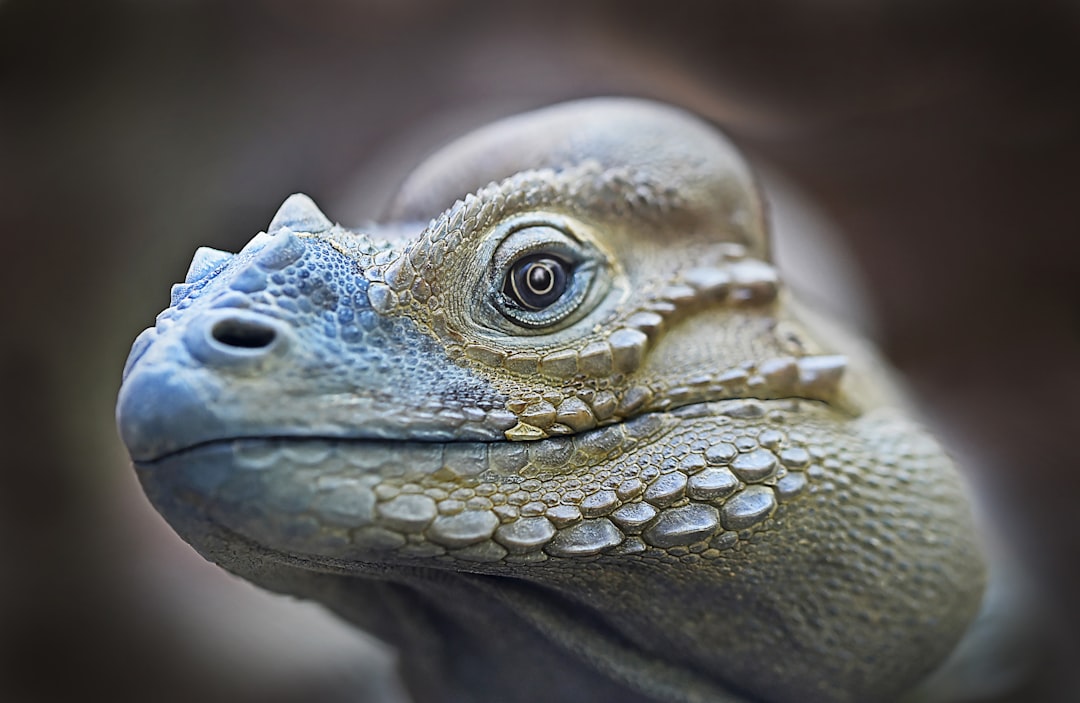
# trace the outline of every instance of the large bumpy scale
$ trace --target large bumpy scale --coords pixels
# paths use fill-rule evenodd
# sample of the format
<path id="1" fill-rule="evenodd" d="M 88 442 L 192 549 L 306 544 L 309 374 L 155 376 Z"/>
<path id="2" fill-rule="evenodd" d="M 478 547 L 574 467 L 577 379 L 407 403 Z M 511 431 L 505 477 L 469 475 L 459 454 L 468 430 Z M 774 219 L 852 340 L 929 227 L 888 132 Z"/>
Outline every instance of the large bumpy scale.
<path id="1" fill-rule="evenodd" d="M 239 440 L 206 450 L 198 463 L 179 460 L 154 470 L 176 472 L 175 485 L 205 497 L 211 518 L 254 541 L 309 555 L 345 560 L 383 551 L 387 559 L 527 563 L 610 554 L 668 562 L 716 559 L 748 538 L 775 512 L 794 500 L 806 505 L 833 500 L 854 482 L 867 483 L 877 491 L 902 490 L 922 473 L 894 470 L 900 464 L 935 465 L 941 452 L 929 438 L 909 435 L 910 426 L 892 412 L 870 418 L 880 443 L 868 446 L 837 444 L 831 410 L 816 402 L 794 401 L 722 401 L 644 415 L 632 421 L 567 437 L 524 443 L 465 442 L 450 444 L 308 441 L 261 439 Z"/>

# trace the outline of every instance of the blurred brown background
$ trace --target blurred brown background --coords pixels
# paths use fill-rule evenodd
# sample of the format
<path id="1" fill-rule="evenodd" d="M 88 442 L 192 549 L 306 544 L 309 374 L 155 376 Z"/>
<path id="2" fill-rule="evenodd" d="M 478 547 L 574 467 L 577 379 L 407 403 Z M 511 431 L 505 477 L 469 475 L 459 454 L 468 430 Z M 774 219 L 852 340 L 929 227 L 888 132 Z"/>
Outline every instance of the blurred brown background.
<path id="1" fill-rule="evenodd" d="M 691 108 L 723 126 L 762 165 L 805 190 L 832 219 L 861 269 L 880 342 L 914 387 L 917 401 L 965 464 L 995 527 L 1039 585 L 1059 628 L 1047 634 L 1047 650 L 1070 662 L 1077 648 L 1080 468 L 1080 5 L 1074 2 L 967 0 L 620 2 L 587 1 L 526 4 L 408 0 L 261 2 L 234 0 L 0 0 L 0 219 L 3 243 L 0 378 L 4 480 L 0 499 L 0 701 L 401 701 L 385 670 L 388 654 L 308 608 L 265 596 L 206 565 L 173 536 L 142 499 L 112 425 L 113 402 L 128 344 L 162 307 L 198 244 L 234 250 L 266 224 L 285 194 L 309 192 L 333 218 L 347 223 L 373 217 L 408 165 L 449 137 L 488 118 L 564 99 L 605 93 L 657 97 Z M 1042 696 L 1051 701 L 1069 682 L 1055 679 Z"/>

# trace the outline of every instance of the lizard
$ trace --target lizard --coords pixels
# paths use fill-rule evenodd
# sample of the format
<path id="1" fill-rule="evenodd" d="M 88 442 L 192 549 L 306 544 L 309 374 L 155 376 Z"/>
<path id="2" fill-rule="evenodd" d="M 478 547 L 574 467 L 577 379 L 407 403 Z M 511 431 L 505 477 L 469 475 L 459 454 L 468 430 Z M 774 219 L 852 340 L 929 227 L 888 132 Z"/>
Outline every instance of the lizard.
<path id="1" fill-rule="evenodd" d="M 975 616 L 985 584 L 985 566 L 964 483 L 942 446 L 905 411 L 870 349 L 799 304 L 772 261 L 764 197 L 743 157 L 715 127 L 677 108 L 641 100 L 608 98 L 567 103 L 505 119 L 451 142 L 403 181 L 382 222 L 355 230 L 334 223 L 304 194 L 288 197 L 267 228 L 236 253 L 198 248 L 184 282 L 172 286 L 170 306 L 133 342 L 118 399 L 117 422 L 145 493 L 174 530 L 206 558 L 265 588 L 315 600 L 399 649 L 406 686 L 416 701 L 859 701 L 896 699 L 942 662 Z"/>

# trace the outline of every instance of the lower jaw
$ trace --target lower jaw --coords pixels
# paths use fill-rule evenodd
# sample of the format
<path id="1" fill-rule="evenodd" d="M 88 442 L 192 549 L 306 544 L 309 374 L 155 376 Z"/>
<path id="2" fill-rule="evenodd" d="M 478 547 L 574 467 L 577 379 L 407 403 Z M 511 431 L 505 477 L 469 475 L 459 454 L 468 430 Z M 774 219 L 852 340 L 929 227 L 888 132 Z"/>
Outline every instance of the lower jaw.
<path id="1" fill-rule="evenodd" d="M 200 521 L 217 525 L 286 554 L 305 555 L 312 560 L 353 564 L 433 564 L 462 571 L 491 573 L 484 563 L 534 564 L 552 557 L 571 558 L 646 549 L 640 534 L 655 547 L 688 546 L 719 532 L 724 500 L 758 491 L 775 507 L 785 470 L 766 449 L 756 453 L 771 457 L 777 473 L 739 481 L 728 471 L 729 487 L 705 486 L 693 497 L 653 500 L 661 514 L 672 511 L 694 523 L 692 535 L 664 528 L 651 539 L 645 522 L 615 524 L 608 516 L 620 505 L 640 503 L 645 487 L 684 458 L 697 459 L 696 468 L 677 469 L 685 488 L 689 474 L 706 466 L 703 453 L 659 461 L 655 449 L 672 443 L 692 452 L 687 437 L 701 436 L 701 424 L 725 423 L 725 431 L 756 437 L 769 422 L 765 412 L 792 410 L 799 401 L 761 401 L 756 412 L 746 416 L 748 402 L 699 404 L 640 416 L 629 421 L 575 435 L 528 442 L 431 442 L 299 437 L 237 439 L 208 442 L 137 466 L 144 488 L 177 531 L 195 532 Z M 596 499 L 573 504 L 563 499 L 574 492 Z M 658 510 L 644 503 L 639 513 L 647 522 Z M 714 552 L 731 546 L 724 541 L 709 548 Z M 727 530 L 741 530 L 755 523 L 746 523 Z"/>

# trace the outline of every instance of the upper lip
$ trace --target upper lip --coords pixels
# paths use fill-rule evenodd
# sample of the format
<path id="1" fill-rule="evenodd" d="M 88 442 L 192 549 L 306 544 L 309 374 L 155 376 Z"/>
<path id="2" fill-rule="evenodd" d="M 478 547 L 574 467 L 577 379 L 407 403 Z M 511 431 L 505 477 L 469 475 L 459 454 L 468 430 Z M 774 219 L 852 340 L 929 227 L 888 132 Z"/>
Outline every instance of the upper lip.
<path id="1" fill-rule="evenodd" d="M 276 441 L 295 442 L 326 442 L 345 443 L 356 445 L 386 443 L 450 444 L 479 443 L 489 444 L 509 441 L 504 439 L 474 440 L 446 440 L 404 437 L 398 438 L 384 438 L 348 435 L 314 434 L 309 435 L 291 434 L 239 434 L 208 439 L 178 447 L 147 458 L 134 458 L 135 463 L 142 465 L 150 465 L 205 448 L 244 441 L 261 441 L 272 442 Z"/>

